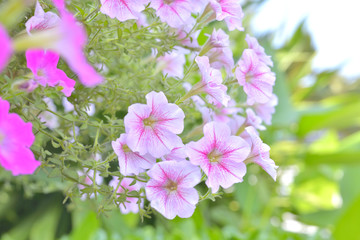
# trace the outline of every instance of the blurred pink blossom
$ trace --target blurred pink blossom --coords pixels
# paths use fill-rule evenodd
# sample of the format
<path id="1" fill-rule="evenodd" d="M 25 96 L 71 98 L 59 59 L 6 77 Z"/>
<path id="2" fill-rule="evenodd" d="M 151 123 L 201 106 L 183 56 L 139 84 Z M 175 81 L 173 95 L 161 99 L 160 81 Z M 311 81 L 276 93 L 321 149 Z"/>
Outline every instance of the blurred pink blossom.
<path id="1" fill-rule="evenodd" d="M 216 20 L 220 21 L 225 20 L 229 30 L 232 31 L 236 29 L 242 31 L 245 29 L 242 26 L 242 20 L 244 16 L 239 0 L 210 0 L 210 4 L 214 11 L 216 15 Z"/>
<path id="2" fill-rule="evenodd" d="M 13 175 L 33 174 L 36 169 L 41 165 L 41 162 L 36 160 L 30 148 L 34 141 L 35 137 L 32 131 L 32 123 L 25 123 L 17 114 L 13 113 L 9 113 L 10 105 L 7 101 L 1 99 L 0 96 L 0 165 L 7 170 L 11 171 Z"/>
<path id="3" fill-rule="evenodd" d="M 56 26 L 60 23 L 60 19 L 59 16 L 52 12 L 47 12 L 45 13 L 39 2 L 37 0 L 34 16 L 29 19 L 25 24 L 28 34 L 31 34 L 32 29 L 33 30 L 43 30 L 52 28 Z"/>
<path id="4" fill-rule="evenodd" d="M 251 36 L 247 34 L 245 39 L 248 45 L 249 49 L 253 49 L 260 61 L 271 67 L 273 66 L 273 63 L 270 56 L 266 55 L 264 48 L 260 45 L 255 37 L 251 37 Z"/>
<path id="5" fill-rule="evenodd" d="M 11 39 L 8 35 L 6 30 L 0 23 L 0 44 L 1 48 L 0 55 L 0 73 L 5 68 L 13 52 Z"/>
<path id="6" fill-rule="evenodd" d="M 101 0 L 101 5 L 100 11 L 104 14 L 108 15 L 111 18 L 116 18 L 120 21 L 125 21 L 131 19 L 138 19 L 139 17 L 139 13 L 145 9 L 145 5 L 151 0 L 136 0 L 138 1 L 130 0 Z"/>

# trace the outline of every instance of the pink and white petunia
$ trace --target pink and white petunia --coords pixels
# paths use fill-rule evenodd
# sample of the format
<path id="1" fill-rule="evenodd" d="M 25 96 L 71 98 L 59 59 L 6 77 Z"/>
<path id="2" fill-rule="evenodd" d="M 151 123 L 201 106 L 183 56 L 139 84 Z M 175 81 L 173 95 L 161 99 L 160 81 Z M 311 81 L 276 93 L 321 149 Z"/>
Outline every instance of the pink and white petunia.
<path id="1" fill-rule="evenodd" d="M 121 134 L 117 140 L 112 142 L 112 146 L 118 158 L 120 169 L 120 173 L 124 175 L 129 175 L 133 174 L 137 175 L 142 172 L 143 172 L 147 169 L 151 168 L 156 162 L 156 158 L 155 158 L 148 154 L 142 155 L 136 152 L 134 152 L 128 147 L 127 142 L 126 144 L 128 135 L 126 134 Z"/>
<path id="2" fill-rule="evenodd" d="M 0 44 L 1 48 L 0 55 L 0 73 L 5 68 L 13 52 L 12 43 L 11 39 L 8 35 L 6 30 L 0 23 Z"/>
<path id="3" fill-rule="evenodd" d="M 210 0 L 210 4 L 214 11 L 216 15 L 216 20 L 220 21 L 225 20 L 229 30 L 232 31 L 236 29 L 243 32 L 244 28 L 242 26 L 242 20 L 244 16 L 240 3 L 240 0 Z"/>
<path id="4" fill-rule="evenodd" d="M 41 50 L 27 50 L 26 53 L 27 66 L 32 72 L 34 76 L 34 80 L 37 81 L 40 85 L 54 87 L 59 85 L 59 86 L 63 87 L 62 91 L 65 95 L 65 96 L 69 97 L 73 91 L 76 82 L 72 79 L 68 78 L 65 73 L 65 72 L 57 68 L 57 66 L 59 59 L 59 55 L 51 51 L 46 51 L 39 49 Z"/>
<path id="5" fill-rule="evenodd" d="M 213 193 L 217 192 L 220 186 L 224 188 L 229 188 L 235 183 L 242 182 L 246 171 L 246 166 L 243 161 L 247 158 L 250 152 L 250 147 L 241 137 L 235 136 L 231 136 L 230 128 L 225 123 L 211 122 L 205 125 L 203 129 L 204 133 L 204 137 L 196 142 L 191 142 L 186 145 L 186 150 L 191 162 L 195 165 L 199 165 L 207 176 L 206 185 L 211 188 Z"/>
<path id="6" fill-rule="evenodd" d="M 270 153 L 269 155 L 270 147 L 266 144 L 264 144 L 255 128 L 249 125 L 241 135 L 248 143 L 251 147 L 251 152 L 247 159 L 246 158 L 246 163 L 255 163 L 262 167 L 276 182 L 276 177 L 277 175 L 276 170 L 279 166 L 276 166 L 274 161 L 270 158 Z"/>
<path id="7" fill-rule="evenodd" d="M 222 29 L 217 30 L 215 28 L 209 38 L 208 43 L 207 43 L 211 48 L 205 55 L 209 57 L 210 64 L 213 68 L 217 69 L 221 69 L 223 67 L 225 68 L 228 74 L 232 74 L 232 70 L 234 67 L 234 63 L 232 51 L 230 48 L 230 44 L 229 37 Z"/>
<path id="8" fill-rule="evenodd" d="M 272 120 L 272 116 L 275 112 L 275 108 L 278 104 L 278 99 L 276 95 L 274 94 L 273 94 L 269 101 L 265 103 L 261 104 L 262 103 L 256 103 L 252 106 L 251 106 L 254 110 L 257 116 L 258 116 L 266 123 L 264 124 L 270 125 Z"/>
<path id="9" fill-rule="evenodd" d="M 184 66 L 185 62 L 186 62 L 184 53 L 181 52 L 177 50 L 175 50 L 170 53 L 165 53 L 164 56 L 157 57 L 157 61 L 159 65 L 159 68 L 161 68 L 164 75 L 166 75 L 166 73 L 168 77 L 174 77 L 183 78 L 184 74 Z"/>
<path id="10" fill-rule="evenodd" d="M 139 203 L 138 205 L 139 198 L 131 197 L 127 197 L 125 202 L 120 204 L 120 210 L 123 214 L 127 214 L 131 212 L 136 214 L 139 210 Z M 135 191 L 137 192 L 143 187 L 143 183 L 137 182 L 135 184 L 131 185 L 134 179 L 130 178 L 123 178 L 121 181 L 119 188 L 117 189 L 117 193 L 125 193 L 125 189 L 127 189 L 129 193 Z M 109 182 L 109 186 L 113 186 L 114 192 L 119 183 L 119 179 L 115 178 Z M 143 207 L 144 201 L 145 200 L 141 199 L 140 207 Z"/>
<path id="11" fill-rule="evenodd" d="M 10 105 L 7 101 L 1 99 L 0 96 L 0 165 L 7 170 L 12 172 L 13 175 L 29 174 L 33 174 L 36 169 L 41 165 L 41 162 L 36 160 L 30 148 L 34 141 L 35 137 L 32 131 L 32 123 L 25 123 L 20 117 L 20 116 L 14 113 L 9 113 Z"/>
<path id="12" fill-rule="evenodd" d="M 215 104 L 219 103 L 226 106 L 230 100 L 230 96 L 226 95 L 227 87 L 222 84 L 222 75 L 220 71 L 216 69 L 210 67 L 209 58 L 206 56 L 197 56 L 195 59 L 196 63 L 197 63 L 201 73 L 201 81 L 195 85 L 191 91 L 204 92 L 208 94 L 207 98 L 208 98 L 209 102 Z"/>
<path id="13" fill-rule="evenodd" d="M 245 49 L 241 58 L 238 63 L 239 66 L 236 69 L 235 74 L 237 79 L 239 83 L 243 88 L 248 97 L 247 102 L 251 105 L 255 103 L 265 103 L 269 101 L 272 96 L 273 87 L 275 83 L 275 75 L 266 64 L 260 61 L 254 50 L 250 49 Z"/>
<path id="14" fill-rule="evenodd" d="M 158 93 L 153 91 L 146 95 L 147 104 L 139 104 L 139 103 L 131 105 L 128 109 L 128 114 L 124 117 L 124 122 L 127 135 L 127 144 L 133 152 L 138 152 L 142 155 L 148 153 L 157 158 L 161 157 L 171 152 L 175 147 L 179 146 L 182 142 L 181 138 L 177 134 L 183 133 L 184 125 L 184 121 L 185 115 L 182 109 L 180 109 L 176 104 L 169 103 L 163 92 Z"/>
<path id="15" fill-rule="evenodd" d="M 173 149 L 170 153 L 165 155 L 162 157 L 160 158 L 164 161 L 169 161 L 173 160 L 178 161 L 182 161 L 186 160 L 187 155 L 186 153 L 184 144 L 180 143 L 182 144 L 178 146 Z"/>
<path id="16" fill-rule="evenodd" d="M 180 27 L 185 24 L 190 17 L 192 12 L 195 12 L 200 9 L 197 7 L 194 8 L 191 0 L 151 0 L 151 2 L 150 7 L 154 8 L 156 10 L 156 14 L 160 17 L 161 22 L 165 22 L 170 26 L 176 28 Z"/>
<path id="17" fill-rule="evenodd" d="M 101 5 L 100 12 L 107 15 L 111 18 L 116 18 L 120 21 L 125 21 L 131 19 L 138 19 L 139 15 L 139 13 L 145 9 L 145 5 L 151 0 L 136 0 L 138 1 L 130 0 L 101 0 Z"/>
<path id="18" fill-rule="evenodd" d="M 273 66 L 273 63 L 270 56 L 266 55 L 264 48 L 260 45 L 255 37 L 251 37 L 251 36 L 247 34 L 245 39 L 248 45 L 249 50 L 250 49 L 253 49 L 260 61 L 271 67 Z"/>
<path id="19" fill-rule="evenodd" d="M 166 161 L 155 164 L 148 172 L 150 179 L 145 188 L 147 199 L 151 202 L 151 206 L 168 219 L 173 219 L 177 215 L 182 218 L 188 218 L 193 214 L 199 199 L 198 191 L 194 187 L 201 181 L 201 173 L 199 168 L 186 161 Z"/>
<path id="20" fill-rule="evenodd" d="M 31 34 L 32 29 L 33 30 L 43 30 L 52 28 L 56 26 L 60 23 L 60 17 L 54 13 L 52 12 L 47 12 L 45 13 L 39 2 L 37 0 L 36 4 L 34 16 L 29 19 L 25 24 L 28 34 Z"/>
<path id="21" fill-rule="evenodd" d="M 260 130 L 264 130 L 267 128 L 260 123 L 262 123 L 262 119 L 258 116 L 255 113 L 251 108 L 247 108 L 246 111 L 246 120 L 245 125 L 248 126 L 252 126 L 257 129 Z"/>
<path id="22" fill-rule="evenodd" d="M 103 178 L 98 170 L 95 175 L 94 177 L 94 170 L 91 169 L 87 171 L 84 169 L 83 171 L 79 171 L 77 172 L 80 177 L 83 177 L 83 180 L 85 184 L 89 185 L 93 185 L 93 181 L 95 176 L 95 182 L 97 185 L 101 185 L 103 182 Z M 95 195 L 94 193 L 90 194 L 86 193 L 81 195 L 81 200 L 86 200 L 87 198 L 91 198 L 91 199 L 95 197 Z M 81 190 L 85 188 L 85 185 L 79 184 L 78 186 L 79 190 Z"/>

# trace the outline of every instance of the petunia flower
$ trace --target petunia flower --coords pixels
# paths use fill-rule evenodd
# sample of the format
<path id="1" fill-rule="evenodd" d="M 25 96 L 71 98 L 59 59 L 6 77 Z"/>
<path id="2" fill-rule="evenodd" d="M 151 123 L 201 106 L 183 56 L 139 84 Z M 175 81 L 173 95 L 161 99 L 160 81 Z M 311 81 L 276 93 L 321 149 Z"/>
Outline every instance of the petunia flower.
<path id="1" fill-rule="evenodd" d="M 60 19 L 59 16 L 52 12 L 47 12 L 45 13 L 39 2 L 37 0 L 36 4 L 34 16 L 29 19 L 25 24 L 28 34 L 31 34 L 32 29 L 33 30 L 43 30 L 52 28 L 56 26 L 60 23 Z"/>
<path id="2" fill-rule="evenodd" d="M 209 37 L 208 41 L 203 48 L 209 48 L 209 50 L 204 54 L 209 57 L 210 65 L 212 67 L 216 69 L 220 69 L 223 67 L 225 68 L 228 74 L 232 74 L 232 70 L 234 67 L 234 63 L 232 51 L 230 48 L 230 44 L 229 37 L 222 29 L 217 30 L 215 28 L 212 33 Z"/>
<path id="3" fill-rule="evenodd" d="M 255 37 L 251 37 L 251 36 L 247 34 L 245 39 L 248 45 L 248 48 L 254 50 L 260 61 L 271 67 L 273 66 L 273 63 L 270 56 L 266 55 L 264 48 L 260 45 Z"/>
<path id="4" fill-rule="evenodd" d="M 242 20 L 244 16 L 239 0 L 210 0 L 210 4 L 214 11 L 216 15 L 216 20 L 220 21 L 225 20 L 229 30 L 232 31 L 236 29 L 243 32 L 244 28 L 242 26 Z"/>
<path id="5" fill-rule="evenodd" d="M 251 108 L 247 108 L 246 111 L 246 120 L 245 125 L 248 126 L 252 126 L 257 129 L 261 130 L 265 130 L 267 128 L 260 123 L 262 123 L 262 119 L 258 116 L 255 113 Z"/>
<path id="6" fill-rule="evenodd" d="M 12 43 L 11 39 L 8 35 L 6 30 L 0 23 L 0 44 L 1 48 L 0 55 L 0 73 L 4 69 L 8 62 L 13 52 Z"/>
<path id="7" fill-rule="evenodd" d="M 130 0 L 101 0 L 101 5 L 100 12 L 107 15 L 111 18 L 116 18 L 120 21 L 125 21 L 131 19 L 138 19 L 139 17 L 139 13 L 145 9 L 145 5 L 149 3 L 150 0 L 136 0 L 138 1 Z"/>
<path id="8" fill-rule="evenodd" d="M 166 161 L 155 164 L 148 172 L 150 179 L 145 188 L 147 199 L 151 202 L 151 206 L 168 219 L 173 219 L 177 215 L 182 218 L 188 218 L 193 214 L 199 199 L 198 193 L 194 187 L 200 182 L 201 176 L 200 169 L 187 161 Z"/>
<path id="9" fill-rule="evenodd" d="M 157 60 L 159 66 L 162 70 L 163 74 L 168 76 L 170 77 L 174 77 L 183 78 L 184 74 L 184 65 L 186 61 L 185 56 L 182 52 L 178 50 L 175 50 L 170 53 L 166 53 L 162 56 L 158 57 Z"/>
<path id="10" fill-rule="evenodd" d="M 54 87 L 58 85 L 63 87 L 62 91 L 65 95 L 65 96 L 69 97 L 73 91 L 76 82 L 72 79 L 68 78 L 65 73 L 65 72 L 57 68 L 57 66 L 59 59 L 59 55 L 51 51 L 46 51 L 39 49 L 41 50 L 27 50 L 26 53 L 27 66 L 32 72 L 34 76 L 34 80 L 38 82 L 41 86 L 49 86 Z"/>
<path id="11" fill-rule="evenodd" d="M 84 183 L 88 185 L 93 185 L 94 175 L 94 170 L 91 169 L 87 171 L 84 169 L 83 171 L 79 171 L 77 172 L 79 176 L 84 178 Z M 101 176 L 99 171 L 97 171 L 95 175 L 95 182 L 97 185 L 101 185 L 103 182 L 103 177 Z M 95 194 L 93 193 L 89 194 L 84 194 L 81 196 L 81 200 L 85 200 L 88 198 L 92 199 L 93 198 L 95 197 Z M 85 186 L 81 184 L 78 185 L 79 190 L 81 190 L 85 188 Z"/>
<path id="12" fill-rule="evenodd" d="M 197 7 L 194 8 L 191 0 L 151 0 L 151 2 L 150 7 L 154 8 L 156 10 L 156 14 L 160 17 L 161 22 L 165 22 L 170 26 L 176 28 L 180 27 L 185 24 L 190 17 L 192 12 L 195 12 L 200 9 Z"/>
<path id="13" fill-rule="evenodd" d="M 187 154 L 186 155 L 185 147 L 183 143 L 179 144 L 181 145 L 175 147 L 170 153 L 165 155 L 162 157 L 160 158 L 164 161 L 169 161 L 173 160 L 178 161 L 182 161 L 186 160 Z"/>
<path id="14" fill-rule="evenodd" d="M 127 214 L 131 212 L 136 214 L 139 210 L 139 203 L 138 205 L 139 198 L 131 197 L 126 197 L 126 201 L 125 202 L 120 204 L 120 210 L 123 214 Z M 123 178 L 121 181 L 119 188 L 117 189 L 117 193 L 125 193 L 125 189 L 127 189 L 129 193 L 133 191 L 137 191 L 138 192 L 143 186 L 143 184 L 139 182 L 134 183 L 136 184 L 131 185 L 134 179 L 130 178 Z M 115 191 L 116 186 L 117 187 L 119 183 L 119 179 L 115 178 L 109 182 L 109 186 L 112 186 Z M 144 199 L 141 199 L 140 207 L 142 207 L 144 203 Z"/>
<path id="15" fill-rule="evenodd" d="M 270 100 L 264 103 L 253 103 L 255 104 L 251 106 L 254 110 L 257 116 L 259 116 L 265 123 L 265 124 L 269 125 L 271 124 L 272 116 L 275 112 L 275 108 L 278 104 L 278 99 L 276 95 L 274 94 L 273 93 L 270 99 Z"/>
<path id="16" fill-rule="evenodd" d="M 207 176 L 206 185 L 211 188 L 213 193 L 217 192 L 220 186 L 227 189 L 235 183 L 242 182 L 246 171 L 246 166 L 243 161 L 248 157 L 250 150 L 249 146 L 241 137 L 235 136 L 231 136 L 230 128 L 225 123 L 211 122 L 205 125 L 203 129 L 205 136 L 196 142 L 191 142 L 186 145 L 186 149 L 191 163 L 195 165 L 199 165 Z"/>
<path id="17" fill-rule="evenodd" d="M 17 114 L 13 113 L 9 113 L 10 105 L 7 101 L 1 99 L 0 96 L 0 165 L 7 170 L 11 171 L 13 175 L 28 174 L 33 174 L 36 169 L 41 165 L 41 162 L 36 160 L 30 148 L 34 141 L 35 137 L 32 131 L 32 123 L 25 123 Z"/>
<path id="18" fill-rule="evenodd" d="M 273 72 L 271 72 L 270 68 L 260 61 L 256 54 L 254 50 L 250 49 L 245 49 L 241 58 L 238 63 L 239 66 L 236 69 L 235 74 L 237 79 L 239 83 L 243 88 L 248 97 L 247 102 L 251 105 L 255 103 L 265 103 L 269 101 L 272 96 L 273 85 L 275 84 L 275 76 Z"/>
<path id="19" fill-rule="evenodd" d="M 132 174 L 138 175 L 139 173 L 143 172 L 147 169 L 151 168 L 156 162 L 156 158 L 155 158 L 148 154 L 143 155 L 143 156 L 138 153 L 131 150 L 126 143 L 127 138 L 129 134 L 121 134 L 117 140 L 112 142 L 112 146 L 118 158 L 120 169 L 120 173 L 126 176 Z"/>
<path id="20" fill-rule="evenodd" d="M 127 135 L 127 144 L 133 152 L 138 152 L 142 155 L 149 153 L 154 157 L 158 158 L 170 153 L 172 149 L 182 143 L 181 138 L 176 134 L 180 134 L 183 131 L 185 114 L 176 104 L 169 103 L 163 92 L 153 92 L 146 94 L 147 104 L 134 104 L 129 107 L 128 112 L 124 119 L 124 122 Z"/>
<path id="21" fill-rule="evenodd" d="M 251 126 L 250 126 L 245 129 L 245 131 L 241 136 L 250 144 L 251 148 L 251 152 L 247 159 L 246 158 L 246 163 L 255 163 L 262 167 L 276 182 L 276 174 L 277 176 L 276 170 L 279 166 L 276 166 L 274 161 L 270 158 L 270 153 L 269 155 L 270 147 L 266 144 L 264 144 L 255 128 Z"/>
<path id="22" fill-rule="evenodd" d="M 198 93 L 204 92 L 208 94 L 207 98 L 208 98 L 209 102 L 215 104 L 220 103 L 226 107 L 229 101 L 230 101 L 230 97 L 226 94 L 227 88 L 226 86 L 222 84 L 222 76 L 220 71 L 216 69 L 210 68 L 209 58 L 206 56 L 199 56 L 195 58 L 196 63 L 197 63 L 201 73 L 201 81 L 195 85 L 193 87 L 191 91 Z"/>

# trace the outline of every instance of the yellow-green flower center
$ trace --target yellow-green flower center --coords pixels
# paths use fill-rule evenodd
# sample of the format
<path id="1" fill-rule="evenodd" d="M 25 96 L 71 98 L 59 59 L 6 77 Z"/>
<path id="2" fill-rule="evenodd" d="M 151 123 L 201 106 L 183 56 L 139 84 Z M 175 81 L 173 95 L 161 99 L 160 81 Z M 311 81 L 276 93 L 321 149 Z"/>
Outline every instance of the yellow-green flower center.
<path id="1" fill-rule="evenodd" d="M 168 181 L 165 186 L 165 190 L 166 189 L 170 192 L 176 191 L 178 187 L 177 183 L 171 180 L 168 180 Z"/>
<path id="2" fill-rule="evenodd" d="M 164 3 L 169 5 L 170 4 L 175 0 L 164 0 Z"/>
<path id="3" fill-rule="evenodd" d="M 154 117 L 150 116 L 149 117 L 143 120 L 143 122 L 144 126 L 148 126 L 152 128 L 154 127 L 157 122 L 157 121 Z"/>
<path id="4" fill-rule="evenodd" d="M 220 162 L 222 158 L 222 154 L 220 153 L 215 149 L 213 150 L 209 153 L 208 152 L 207 157 L 211 163 L 216 163 Z"/>
<path id="5" fill-rule="evenodd" d="M 124 144 L 122 147 L 122 148 L 125 153 L 132 152 L 130 148 L 129 148 L 127 144 Z"/>

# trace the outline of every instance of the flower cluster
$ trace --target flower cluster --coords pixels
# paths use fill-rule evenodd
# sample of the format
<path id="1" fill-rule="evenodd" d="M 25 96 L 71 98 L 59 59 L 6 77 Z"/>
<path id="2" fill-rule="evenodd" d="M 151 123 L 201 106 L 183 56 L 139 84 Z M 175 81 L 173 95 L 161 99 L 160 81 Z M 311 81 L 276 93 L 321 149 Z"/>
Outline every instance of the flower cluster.
<path id="1" fill-rule="evenodd" d="M 269 155 L 270 147 L 261 140 L 259 132 L 266 129 L 265 125 L 270 124 L 278 100 L 273 91 L 276 76 L 271 70 L 273 63 L 255 38 L 247 35 L 245 40 L 248 46 L 243 52 L 239 61 L 235 64 L 230 44 L 230 38 L 224 30 L 215 28 L 201 47 L 196 40 L 200 30 L 212 21 L 224 21 L 229 31 L 244 31 L 242 24 L 243 12 L 238 0 L 138 0 L 100 0 L 99 12 L 117 21 L 137 21 L 139 28 L 146 29 L 149 19 L 161 22 L 169 28 L 176 38 L 176 46 L 166 53 L 162 54 L 154 49 L 153 54 L 145 61 L 153 61 L 156 68 L 155 74 L 162 74 L 162 79 L 171 78 L 180 83 L 179 92 L 184 92 L 183 96 L 173 103 L 169 91 L 151 91 L 145 95 L 146 103 L 131 102 L 123 119 L 124 131 L 118 133 L 119 139 L 111 139 L 113 153 L 104 161 L 107 163 L 112 160 L 111 156 L 117 156 L 119 169 L 113 179 L 105 180 L 96 166 L 102 163 L 101 156 L 97 157 L 94 170 L 88 165 L 77 172 L 80 176 L 79 189 L 85 194 L 88 187 L 102 184 L 107 181 L 122 213 L 137 212 L 144 207 L 144 198 L 149 199 L 151 207 L 167 218 L 172 219 L 178 216 L 184 218 L 190 217 L 194 212 L 200 197 L 198 184 L 204 181 L 208 191 L 208 195 L 218 193 L 220 188 L 227 189 L 237 183 L 242 182 L 247 170 L 247 164 L 254 163 L 260 165 L 275 181 L 277 167 Z M 40 86 L 45 88 L 54 87 L 61 90 L 64 113 L 79 114 L 81 109 L 75 109 L 67 98 L 85 87 L 76 85 L 77 78 L 86 88 L 108 83 L 87 61 L 84 51 L 87 40 L 85 29 L 66 8 L 64 0 L 52 0 L 60 15 L 44 11 L 39 2 L 36 3 L 35 14 L 25 24 L 30 47 L 23 49 L 14 48 L 14 42 L 8 35 L 4 27 L 0 25 L 0 42 L 3 48 L 0 54 L 0 71 L 4 70 L 12 54 L 17 51 L 24 51 L 31 78 L 24 89 L 29 92 Z M 26 123 L 17 115 L 9 112 L 9 103 L 0 99 L 0 164 L 15 175 L 22 174 L 32 174 L 40 164 L 29 149 L 35 138 L 32 132 L 31 123 Z M 60 127 L 57 121 L 50 121 L 47 112 L 53 118 L 56 108 L 51 98 L 45 98 L 49 111 L 37 114 L 43 126 L 53 129 Z M 187 109 L 192 109 L 201 113 L 203 122 L 192 130 L 186 129 Z M 57 68 L 60 56 L 77 76 L 66 75 L 65 70 Z M 102 131 L 98 130 L 93 148 L 96 149 Z M 75 123 L 73 123 L 72 143 L 77 136 Z M 246 101 L 242 103 L 237 96 L 241 94 Z M 97 195 L 89 194 L 82 196 L 91 198 Z M 186 69 L 186 61 L 190 61 Z"/>

